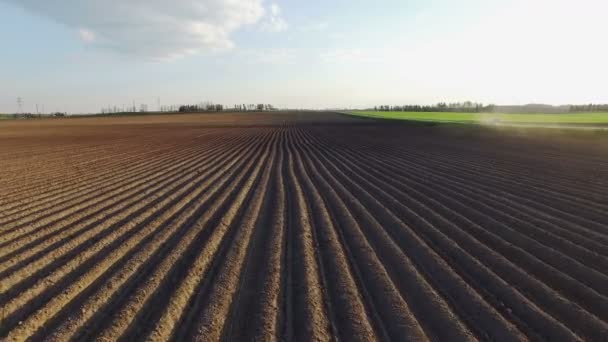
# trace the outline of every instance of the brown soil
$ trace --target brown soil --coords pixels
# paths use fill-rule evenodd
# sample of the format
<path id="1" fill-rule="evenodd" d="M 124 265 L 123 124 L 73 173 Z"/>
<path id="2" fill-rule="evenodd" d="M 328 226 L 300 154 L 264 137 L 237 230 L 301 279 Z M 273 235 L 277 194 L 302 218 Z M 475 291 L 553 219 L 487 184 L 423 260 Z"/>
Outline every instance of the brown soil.
<path id="1" fill-rule="evenodd" d="M 491 128 L 403 123 L 354 118 L 336 113 L 302 113 L 169 115 L 0 122 L 0 338 L 11 340 L 286 340 L 434 340 L 457 341 L 490 340 L 604 340 L 608 332 L 608 133 L 578 132 L 525 128 Z"/>

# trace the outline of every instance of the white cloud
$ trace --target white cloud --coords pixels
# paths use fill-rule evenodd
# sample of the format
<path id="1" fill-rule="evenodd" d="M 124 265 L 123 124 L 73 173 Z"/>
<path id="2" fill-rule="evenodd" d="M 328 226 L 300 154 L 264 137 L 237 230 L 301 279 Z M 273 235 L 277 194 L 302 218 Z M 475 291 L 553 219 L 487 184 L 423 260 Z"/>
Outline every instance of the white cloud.
<path id="1" fill-rule="evenodd" d="M 321 62 L 340 64 L 362 63 L 381 62 L 386 61 L 386 56 L 383 51 L 371 49 L 351 48 L 337 48 L 321 53 L 320 58 Z"/>
<path id="2" fill-rule="evenodd" d="M 322 22 L 310 23 L 310 24 L 300 27 L 299 31 L 307 33 L 310 32 L 321 32 L 326 31 L 329 27 L 329 23 L 328 23 L 324 21 Z"/>
<path id="3" fill-rule="evenodd" d="M 262 26 L 263 30 L 270 32 L 280 32 L 284 31 L 288 28 L 288 24 L 283 18 L 281 14 L 281 10 L 277 3 L 272 3 L 269 8 L 270 12 L 268 16 Z"/>
<path id="4" fill-rule="evenodd" d="M 85 42 L 90 43 L 94 42 L 96 37 L 95 33 L 89 30 L 84 28 L 80 28 L 78 31 L 78 33 L 81 39 Z"/>
<path id="5" fill-rule="evenodd" d="M 258 23 L 268 13 L 263 25 L 273 31 L 280 31 L 286 29 L 287 23 L 282 19 L 279 6 L 273 3 L 267 11 L 264 7 L 263 0 L 102 0 L 0 0 L 16 4 L 36 14 L 45 16 L 74 29 L 84 42 L 123 53 L 155 59 L 168 59 L 198 52 L 217 51 L 231 48 L 234 44 L 231 39 L 231 34 L 244 26 Z"/>
<path id="6" fill-rule="evenodd" d="M 292 65 L 296 63 L 299 54 L 298 50 L 291 48 L 267 48 L 269 49 L 250 50 L 244 51 L 242 55 L 249 63 L 256 64 L 281 65 Z"/>
<path id="7" fill-rule="evenodd" d="M 348 70 L 356 70 L 358 81 L 367 85 L 374 84 L 379 91 L 375 96 L 386 96 L 387 102 L 404 100 L 430 102 L 469 99 L 498 103 L 525 103 L 529 102 L 572 103 L 606 102 L 605 82 L 608 77 L 608 46 L 602 43 L 608 30 L 608 22 L 604 18 L 608 5 L 604 0 L 512 0 L 508 3 L 500 2 L 483 16 L 442 24 L 422 36 L 379 40 L 378 46 L 363 45 L 359 48 L 334 48 L 320 55 L 321 61 Z M 448 17 L 420 17 L 420 26 L 449 21 Z M 386 83 L 399 86 L 387 87 Z"/>

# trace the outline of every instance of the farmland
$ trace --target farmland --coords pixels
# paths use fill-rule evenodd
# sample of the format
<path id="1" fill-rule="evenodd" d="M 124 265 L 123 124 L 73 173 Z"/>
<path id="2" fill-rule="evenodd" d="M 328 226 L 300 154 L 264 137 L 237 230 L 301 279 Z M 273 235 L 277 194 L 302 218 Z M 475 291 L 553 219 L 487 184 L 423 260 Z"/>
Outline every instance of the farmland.
<path id="1" fill-rule="evenodd" d="M 557 114 L 515 114 L 493 113 L 464 113 L 442 112 L 405 112 L 363 111 L 355 111 L 350 114 L 366 117 L 392 119 L 429 122 L 452 123 L 496 124 L 549 125 L 608 125 L 608 113 L 579 113 Z"/>
<path id="2" fill-rule="evenodd" d="M 569 134 L 539 130 L 502 130 L 465 125 L 456 127 L 376 120 L 329 113 L 263 113 L 257 114 L 218 114 L 4 121 L 0 125 L 0 337 L 10 340 L 220 340 L 414 340 L 474 341 L 479 340 L 604 340 L 608 334 L 608 137 L 605 133 Z"/>

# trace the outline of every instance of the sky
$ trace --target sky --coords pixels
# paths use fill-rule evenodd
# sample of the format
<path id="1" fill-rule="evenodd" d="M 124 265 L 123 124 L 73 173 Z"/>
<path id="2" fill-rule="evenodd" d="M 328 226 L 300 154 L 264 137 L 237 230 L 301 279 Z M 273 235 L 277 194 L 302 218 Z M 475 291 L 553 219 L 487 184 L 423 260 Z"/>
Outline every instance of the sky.
<path id="1" fill-rule="evenodd" d="M 603 0 L 216 0 L 0 0 L 0 113 L 18 111 L 17 97 L 22 99 L 23 111 L 59 111 L 73 113 L 91 113 L 112 106 L 147 104 L 150 109 L 157 109 L 158 99 L 162 105 L 197 103 L 209 101 L 230 106 L 239 103 L 268 103 L 283 108 L 364 108 L 385 104 L 429 104 L 439 102 L 472 101 L 497 104 L 547 103 L 551 104 L 608 103 L 608 45 L 605 40 L 608 35 L 608 2 Z"/>

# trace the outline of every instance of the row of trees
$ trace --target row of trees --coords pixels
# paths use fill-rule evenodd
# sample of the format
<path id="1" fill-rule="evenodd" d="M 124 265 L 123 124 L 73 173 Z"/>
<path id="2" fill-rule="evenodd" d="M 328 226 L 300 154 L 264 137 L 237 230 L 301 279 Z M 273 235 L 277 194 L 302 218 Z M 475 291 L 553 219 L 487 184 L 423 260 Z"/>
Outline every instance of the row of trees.
<path id="1" fill-rule="evenodd" d="M 201 105 L 182 105 L 180 106 L 178 111 L 182 113 L 187 112 L 220 112 L 224 110 L 224 106 L 220 104 L 216 104 L 208 103 L 209 104 Z"/>
<path id="2" fill-rule="evenodd" d="M 556 106 L 540 104 L 517 105 L 511 106 L 496 106 L 491 104 L 486 105 L 469 101 L 452 103 L 440 102 L 434 105 L 413 105 L 393 106 L 385 105 L 374 107 L 374 111 L 388 111 L 411 112 L 461 112 L 468 113 L 491 112 L 518 113 L 557 113 L 596 112 L 608 112 L 608 104 L 567 105 L 563 106 Z"/>
<path id="3" fill-rule="evenodd" d="M 227 110 L 230 111 L 238 111 L 242 112 L 249 111 L 269 111 L 276 110 L 276 108 L 269 104 L 238 104 L 231 108 L 225 108 L 222 104 L 204 103 L 203 104 L 193 105 L 183 105 L 179 107 L 179 112 L 215 112 Z"/>
<path id="4" fill-rule="evenodd" d="M 66 117 L 68 113 L 62 112 L 55 112 L 47 114 L 25 113 L 3 114 L 1 115 L 12 119 L 26 119 L 47 118 L 59 118 Z"/>
<path id="5" fill-rule="evenodd" d="M 180 105 L 160 106 L 158 111 L 165 113 L 179 112 L 183 113 L 204 112 L 238 111 L 242 112 L 249 111 L 272 111 L 276 109 L 272 104 L 236 104 L 231 109 L 221 104 L 216 104 L 206 101 L 208 102 L 201 102 L 197 104 L 187 105 Z M 131 106 L 109 106 L 101 109 L 101 114 L 114 114 L 137 113 L 137 112 L 144 113 L 148 112 L 148 105 L 142 104 L 138 107 L 134 104 Z"/>
<path id="6" fill-rule="evenodd" d="M 233 107 L 233 110 L 238 111 L 272 111 L 277 109 L 273 106 L 274 105 L 269 104 L 238 104 Z"/>
<path id="7" fill-rule="evenodd" d="M 608 104 L 590 104 L 586 105 L 571 105 L 570 108 L 570 112 L 608 112 Z"/>
<path id="8" fill-rule="evenodd" d="M 420 105 L 411 105 L 395 106 L 383 105 L 378 107 L 374 107 L 374 111 L 388 111 L 411 112 L 484 112 L 493 111 L 495 105 L 484 105 L 481 103 L 476 103 L 469 101 L 461 103 L 460 102 L 452 103 L 441 102 L 434 105 L 428 105 L 424 106 Z"/>
<path id="9" fill-rule="evenodd" d="M 142 104 L 138 109 L 135 105 L 131 106 L 110 106 L 101 109 L 101 114 L 116 114 L 129 113 L 133 113 L 142 112 L 140 113 L 148 112 L 148 107 L 146 104 Z"/>

